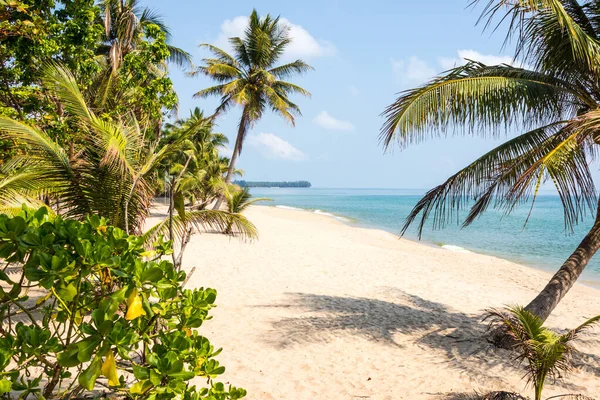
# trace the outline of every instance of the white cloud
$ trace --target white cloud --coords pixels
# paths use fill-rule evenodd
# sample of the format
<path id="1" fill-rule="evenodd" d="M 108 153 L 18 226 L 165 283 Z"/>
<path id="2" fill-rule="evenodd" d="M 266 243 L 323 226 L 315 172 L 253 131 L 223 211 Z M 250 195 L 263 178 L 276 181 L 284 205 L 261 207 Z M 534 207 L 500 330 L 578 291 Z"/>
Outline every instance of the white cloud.
<path id="1" fill-rule="evenodd" d="M 289 34 L 292 39 L 283 56 L 289 59 L 294 58 L 309 58 L 335 55 L 336 50 L 332 43 L 314 38 L 306 29 L 299 25 L 294 24 L 285 18 L 281 18 L 281 22 L 289 27 Z M 229 43 L 229 38 L 234 37 L 243 37 L 249 20 L 248 16 L 238 16 L 234 18 L 226 20 L 221 24 L 221 31 L 213 44 L 227 51 L 231 51 L 231 47 Z"/>
<path id="2" fill-rule="evenodd" d="M 360 91 L 356 86 L 352 85 L 350 87 L 349 85 L 349 90 L 352 95 L 356 97 L 357 96 L 360 94 Z"/>
<path id="3" fill-rule="evenodd" d="M 408 61 L 400 60 L 392 60 L 392 66 L 395 82 L 402 86 L 419 84 L 432 78 L 436 73 L 435 69 L 431 67 L 424 61 L 415 56 L 411 56 Z"/>
<path id="4" fill-rule="evenodd" d="M 282 159 L 296 161 L 301 161 L 307 158 L 303 152 L 296 148 L 288 142 L 276 135 L 271 133 L 260 133 L 258 134 L 249 136 L 247 140 L 248 144 L 259 149 L 264 156 L 270 158 Z"/>
<path id="5" fill-rule="evenodd" d="M 457 57 L 438 57 L 437 64 L 433 66 L 416 56 L 412 56 L 405 60 L 392 60 L 392 68 L 395 82 L 402 87 L 408 87 L 417 85 L 429 81 L 439 73 L 452 68 L 466 64 L 468 60 L 481 62 L 487 65 L 492 65 L 507 64 L 522 67 L 522 65 L 514 62 L 513 58 L 509 56 L 483 54 L 471 49 L 463 49 L 457 51 Z"/>
<path id="6" fill-rule="evenodd" d="M 355 128 L 351 122 L 347 121 L 339 120 L 335 118 L 325 111 L 321 111 L 313 120 L 313 124 L 314 123 L 324 128 L 329 130 L 340 131 L 353 131 Z"/>
<path id="7" fill-rule="evenodd" d="M 457 66 L 464 65 L 469 60 L 482 62 L 483 64 L 490 65 L 498 65 L 502 64 L 515 65 L 513 57 L 509 56 L 495 55 L 486 55 L 470 49 L 457 50 L 457 57 L 452 58 L 444 57 L 438 58 L 438 62 L 443 69 L 446 70 Z"/>

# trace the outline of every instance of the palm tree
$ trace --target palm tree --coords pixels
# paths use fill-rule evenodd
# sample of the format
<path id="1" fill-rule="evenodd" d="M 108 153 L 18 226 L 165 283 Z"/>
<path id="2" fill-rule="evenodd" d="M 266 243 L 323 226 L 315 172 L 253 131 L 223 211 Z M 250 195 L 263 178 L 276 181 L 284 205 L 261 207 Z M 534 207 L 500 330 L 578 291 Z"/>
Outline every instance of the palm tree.
<path id="1" fill-rule="evenodd" d="M 251 205 L 261 201 L 273 201 L 269 198 L 253 198 L 248 187 L 240 188 L 236 185 L 233 185 L 233 188 L 231 188 L 225 192 L 225 195 L 227 203 L 227 211 L 231 214 L 241 214 Z M 225 233 L 232 233 L 232 224 L 230 223 L 227 227 Z"/>
<path id="2" fill-rule="evenodd" d="M 294 126 L 296 114 L 301 115 L 299 107 L 289 99 L 289 94 L 299 94 L 305 96 L 310 96 L 309 92 L 297 85 L 281 80 L 298 74 L 302 74 L 313 68 L 300 59 L 277 67 L 276 64 L 292 40 L 289 35 L 289 28 L 281 23 L 279 17 L 273 18 L 269 15 L 263 18 L 259 18 L 257 11 L 253 9 L 244 38 L 235 37 L 229 39 L 234 51 L 234 56 L 210 44 L 203 44 L 215 57 L 203 59 L 204 65 L 198 66 L 189 76 L 205 75 L 218 82 L 218 85 L 201 90 L 195 94 L 195 97 L 203 98 L 216 95 L 221 97 L 220 104 L 215 111 L 215 115 L 226 111 L 234 105 L 239 105 L 242 109 L 237 135 L 229 167 L 225 181 L 230 184 L 236 161 L 242 150 L 243 143 L 250 127 L 262 117 L 267 106 Z M 219 209 L 222 200 L 221 196 L 214 209 Z"/>
<path id="3" fill-rule="evenodd" d="M 563 204 L 566 227 L 570 229 L 589 212 L 596 217 L 592 228 L 539 295 L 526 308 L 544 321 L 575 282 L 600 246 L 600 210 L 594 185 L 588 165 L 600 142 L 600 46 L 600 2 L 589 1 L 582 4 L 574 0 L 490 0 L 482 15 L 489 25 L 498 14 L 510 21 L 508 37 L 517 38 L 515 58 L 530 68 L 522 68 L 506 65 L 488 66 L 474 60 L 450 70 L 421 87 L 405 91 L 384 112 L 385 120 L 380 137 L 386 150 L 395 140 L 401 148 L 427 139 L 429 134 L 436 137 L 463 126 L 466 134 L 495 138 L 512 126 L 525 131 L 485 154 L 424 196 L 410 213 L 402 230 L 403 235 L 411 224 L 419 219 L 419 238 L 427 217 L 433 216 L 433 226 L 438 229 L 458 217 L 459 210 L 469 208 L 464 227 L 471 223 L 491 206 L 509 212 L 520 203 L 531 201 L 532 207 L 541 184 L 549 180 L 554 184 Z"/>
<path id="4" fill-rule="evenodd" d="M 101 11 L 101 17 L 104 28 L 104 35 L 101 44 L 98 49 L 98 53 L 108 58 L 112 72 L 116 73 L 125 56 L 136 49 L 147 25 L 152 24 L 157 25 L 166 35 L 168 40 L 171 36 L 170 31 L 163 21 L 161 16 L 155 11 L 149 8 L 140 6 L 140 0 L 102 0 L 99 4 Z M 181 66 L 191 66 L 191 55 L 183 50 L 168 44 L 168 49 L 170 53 L 169 61 Z"/>
<path id="5" fill-rule="evenodd" d="M 556 379 L 571 369 L 571 356 L 574 350 L 571 344 L 583 330 L 600 321 L 600 315 L 586 321 L 578 327 L 563 334 L 559 334 L 543 326 L 542 319 L 521 307 L 516 306 L 501 310 L 490 310 L 485 318 L 490 321 L 490 328 L 494 329 L 502 326 L 514 342 L 513 348 L 517 353 L 516 361 L 525 362 L 525 374 L 529 383 L 533 385 L 535 392 L 535 400 L 541 400 L 542 392 L 545 382 L 548 377 Z"/>
<path id="6" fill-rule="evenodd" d="M 0 117 L 0 138 L 13 140 L 26 146 L 27 153 L 13 158 L 3 165 L 0 174 L 0 207 L 5 211 L 13 210 L 22 204 L 39 205 L 41 199 L 57 213 L 69 218 L 83 219 L 90 214 L 97 214 L 108 219 L 110 224 L 121 228 L 128 232 L 141 233 L 156 188 L 157 173 L 162 161 L 178 151 L 188 138 L 185 131 L 169 143 L 161 146 L 149 141 L 133 116 L 124 116 L 116 121 L 107 121 L 97 116 L 86 104 L 72 73 L 56 64 L 45 67 L 43 81 L 46 90 L 53 91 L 84 136 L 85 145 L 70 158 L 64 149 L 40 129 L 5 117 Z M 257 235 L 254 226 L 242 216 L 220 211 L 204 210 L 170 219 L 167 225 L 162 223 L 150 229 L 151 233 L 145 236 L 149 240 L 157 235 L 166 233 L 168 224 L 180 227 L 183 223 L 201 228 L 212 227 L 223 231 L 232 220 L 241 233 L 251 237 Z"/>

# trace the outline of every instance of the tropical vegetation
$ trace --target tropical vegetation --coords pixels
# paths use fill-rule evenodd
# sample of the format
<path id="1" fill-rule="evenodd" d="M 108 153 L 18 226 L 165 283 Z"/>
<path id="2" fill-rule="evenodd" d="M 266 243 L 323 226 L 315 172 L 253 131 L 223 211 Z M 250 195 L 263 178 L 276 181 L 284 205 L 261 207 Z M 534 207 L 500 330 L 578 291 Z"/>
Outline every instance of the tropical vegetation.
<path id="1" fill-rule="evenodd" d="M 516 47 L 515 65 L 488 65 L 475 61 L 469 61 L 446 72 L 420 87 L 404 91 L 383 113 L 385 120 L 380 137 L 384 148 L 390 148 L 394 142 L 401 148 L 452 132 L 458 132 L 485 137 L 497 137 L 516 128 L 522 132 L 479 158 L 430 191 L 419 201 L 406 220 L 403 233 L 414 223 L 418 223 L 420 234 L 427 219 L 432 216 L 434 227 L 439 228 L 456 219 L 461 209 L 468 209 L 463 226 L 469 225 L 491 206 L 509 213 L 518 205 L 529 201 L 532 207 L 541 186 L 548 180 L 554 185 L 562 201 L 565 224 L 568 230 L 589 214 L 595 217 L 592 228 L 538 296 L 525 309 L 545 320 L 577 280 L 594 254 L 600 249 L 600 208 L 589 165 L 598 149 L 600 118 L 600 83 L 597 78 L 600 67 L 600 3 L 595 1 L 553 0 L 485 0 L 481 18 L 486 26 L 496 26 L 496 21 L 508 21 L 508 40 L 514 39 Z"/>
<path id="2" fill-rule="evenodd" d="M 489 321 L 491 330 L 500 327 L 505 329 L 513 343 L 512 349 L 517 353 L 515 358 L 517 362 L 524 365 L 525 377 L 534 389 L 534 400 L 541 400 L 543 388 L 547 378 L 556 379 L 560 378 L 572 369 L 572 355 L 575 350 L 572 343 L 579 335 L 583 331 L 600 322 L 600 315 L 589 319 L 576 328 L 561 334 L 555 332 L 545 327 L 541 318 L 519 306 L 515 306 L 500 310 L 490 310 L 485 319 Z M 584 397 L 574 395 L 570 398 L 584 399 Z"/>
<path id="3" fill-rule="evenodd" d="M 82 222 L 50 215 L 45 207 L 35 210 L 24 208 L 14 217 L 0 215 L 0 258 L 7 264 L 0 272 L 0 318 L 3 330 L 0 339 L 0 395 L 4 398 L 97 398 L 102 390 L 129 399 L 163 399 L 214 400 L 241 399 L 247 391 L 214 380 L 226 370 L 215 358 L 221 352 L 195 330 L 207 320 L 216 300 L 216 290 L 208 288 L 184 289 L 186 272 L 176 270 L 163 256 L 171 251 L 169 243 L 159 239 L 149 250 L 141 237 L 126 234 L 122 229 L 107 225 L 109 220 L 93 215 Z M 190 383 L 194 377 L 201 377 L 204 383 L 199 387 Z"/>
<path id="4" fill-rule="evenodd" d="M 228 138 L 215 130 L 215 115 L 207 116 L 198 107 L 186 118 L 177 118 L 178 100 L 169 75 L 169 66 L 191 68 L 190 54 L 170 44 L 170 32 L 159 15 L 136 0 L 0 0 L 0 258 L 4 263 L 0 273 L 0 397 L 77 398 L 97 396 L 99 390 L 129 398 L 234 400 L 245 396 L 245 390 L 212 381 L 225 370 L 214 358 L 219 352 L 197 331 L 215 303 L 215 289 L 183 289 L 188 277 L 182 268 L 184 250 L 194 232 L 201 230 L 249 238 L 257 237 L 256 227 L 242 214 L 247 206 L 259 200 L 229 181 L 243 175 L 223 153 Z M 259 119 L 266 104 L 292 121 L 297 108 L 286 96 L 293 92 L 307 94 L 303 89 L 278 79 L 310 68 L 300 61 L 279 67 L 273 66 L 290 40 L 285 27 L 269 16 L 259 19 L 255 12 L 251 20 L 253 33 L 241 44 L 249 53 L 246 63 L 240 59 L 240 79 L 249 85 L 263 82 L 260 93 L 238 92 L 233 102 L 246 105 L 246 126 Z M 168 215 L 153 227 L 148 224 L 151 205 L 160 194 L 168 198 Z M 210 209 L 226 195 L 228 210 Z M 265 48 L 256 41 L 264 32 L 271 36 Z M 198 388 L 189 381 L 201 376 L 207 384 Z"/>
<path id="5" fill-rule="evenodd" d="M 262 18 L 253 9 L 243 38 L 238 37 L 230 38 L 229 41 L 233 49 L 233 56 L 224 50 L 209 44 L 201 44 L 213 54 L 213 58 L 203 58 L 203 65 L 197 66 L 190 76 L 205 75 L 219 84 L 196 92 L 195 97 L 202 98 L 213 96 L 220 96 L 220 103 L 215 111 L 215 115 L 228 111 L 232 106 L 239 105 L 242 110 L 235 143 L 225 181 L 228 185 L 231 181 L 235 170 L 235 166 L 250 127 L 261 119 L 266 109 L 269 108 L 294 126 L 296 115 L 301 115 L 299 107 L 288 98 L 292 93 L 310 97 L 309 92 L 295 84 L 282 80 L 297 75 L 305 73 L 313 68 L 300 59 L 280 65 L 276 65 L 291 42 L 289 27 L 281 22 L 279 17 L 273 18 L 268 14 Z M 223 197 L 221 196 L 215 206 L 215 210 L 220 207 Z"/>

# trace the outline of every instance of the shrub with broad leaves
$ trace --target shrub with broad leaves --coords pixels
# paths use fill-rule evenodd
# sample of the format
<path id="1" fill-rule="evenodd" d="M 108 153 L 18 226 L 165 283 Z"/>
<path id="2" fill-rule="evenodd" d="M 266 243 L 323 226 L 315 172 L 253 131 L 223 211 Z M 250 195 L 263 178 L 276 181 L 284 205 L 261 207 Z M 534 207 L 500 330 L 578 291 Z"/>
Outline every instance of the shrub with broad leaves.
<path id="1" fill-rule="evenodd" d="M 215 305 L 216 293 L 214 289 L 183 289 L 186 273 L 174 270 L 172 263 L 162 257 L 171 252 L 171 244 L 160 239 L 149 251 L 139 237 L 126 235 L 123 230 L 106 225 L 106 221 L 93 215 L 82 222 L 50 216 L 44 207 L 36 211 L 25 208 L 16 217 L 0 216 L 0 293 L 0 397 L 72 398 L 95 397 L 105 392 L 113 396 L 136 399 L 154 399 L 215 400 L 240 399 L 246 395 L 245 390 L 213 381 L 226 370 L 214 357 L 221 352 L 196 331 L 209 316 L 209 312 Z"/>

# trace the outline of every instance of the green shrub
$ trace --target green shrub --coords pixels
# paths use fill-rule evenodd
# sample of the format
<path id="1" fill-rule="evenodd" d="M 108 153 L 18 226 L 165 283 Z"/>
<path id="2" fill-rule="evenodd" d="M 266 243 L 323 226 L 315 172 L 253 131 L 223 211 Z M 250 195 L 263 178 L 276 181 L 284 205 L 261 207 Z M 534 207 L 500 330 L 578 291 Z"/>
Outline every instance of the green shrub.
<path id="1" fill-rule="evenodd" d="M 244 390 L 212 381 L 225 370 L 214 357 L 220 352 L 196 331 L 208 317 L 216 298 L 215 289 L 183 289 L 186 273 L 175 271 L 172 264 L 161 257 L 171 252 L 170 243 L 160 240 L 149 252 L 139 237 L 126 235 L 121 229 L 106 226 L 106 221 L 95 216 L 81 222 L 49 216 L 45 208 L 36 211 L 25 209 L 14 219 L 0 214 L 0 260 L 4 261 L 0 273 L 0 396 L 72 397 L 86 397 L 100 391 L 136 399 L 238 399 L 246 396 Z M 202 377 L 206 387 L 197 388 L 190 383 L 194 377 Z"/>

